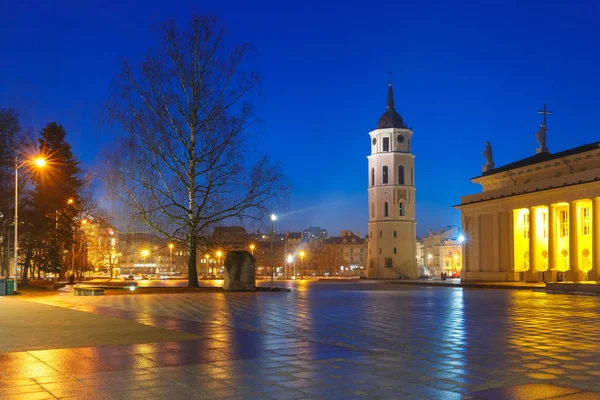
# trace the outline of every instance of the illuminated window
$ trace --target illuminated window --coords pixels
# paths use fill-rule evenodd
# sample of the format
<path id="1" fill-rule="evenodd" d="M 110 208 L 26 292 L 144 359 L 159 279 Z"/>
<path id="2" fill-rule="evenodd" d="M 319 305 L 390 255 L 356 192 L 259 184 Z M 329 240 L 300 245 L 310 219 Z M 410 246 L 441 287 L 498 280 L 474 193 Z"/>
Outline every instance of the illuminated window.
<path id="1" fill-rule="evenodd" d="M 565 237 L 568 236 L 569 232 L 568 231 L 568 215 L 567 211 L 562 211 L 560 212 L 561 218 L 561 237 Z"/>
<path id="2" fill-rule="evenodd" d="M 404 185 L 405 181 L 404 180 L 404 168 L 403 166 L 399 166 L 398 171 L 398 181 L 400 185 Z"/>
<path id="3" fill-rule="evenodd" d="M 389 137 L 384 137 L 383 140 L 383 151 L 385 152 L 389 151 Z"/>
<path id="4" fill-rule="evenodd" d="M 530 213 L 526 212 L 524 213 L 523 214 L 523 223 L 524 231 L 523 229 L 524 238 L 529 238 L 529 214 Z"/>
<path id="5" fill-rule="evenodd" d="M 383 166 L 382 171 L 382 183 L 384 184 L 388 184 L 388 168 L 387 166 Z"/>
<path id="6" fill-rule="evenodd" d="M 547 238 L 548 236 L 548 227 L 547 214 L 546 212 L 542 212 L 541 214 L 542 218 L 543 234 L 543 238 Z"/>
<path id="7" fill-rule="evenodd" d="M 399 216 L 404 216 L 405 212 L 404 214 L 404 206 L 403 202 L 400 202 L 399 205 Z"/>
<path id="8" fill-rule="evenodd" d="M 385 202 L 384 205 L 384 217 L 388 217 L 389 211 L 389 209 L 388 202 Z"/>
<path id="9" fill-rule="evenodd" d="M 583 235 L 589 235 L 590 233 L 590 210 L 588 207 L 584 207 L 581 211 L 582 211 L 582 225 Z"/>

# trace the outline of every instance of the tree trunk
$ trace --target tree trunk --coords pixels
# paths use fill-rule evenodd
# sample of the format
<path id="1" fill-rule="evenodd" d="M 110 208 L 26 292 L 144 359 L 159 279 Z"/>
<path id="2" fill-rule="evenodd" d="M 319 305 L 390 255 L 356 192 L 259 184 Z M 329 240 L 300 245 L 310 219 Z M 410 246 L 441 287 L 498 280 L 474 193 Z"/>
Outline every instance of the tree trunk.
<path id="1" fill-rule="evenodd" d="M 188 236 L 188 249 L 189 253 L 188 262 L 188 287 L 199 287 L 198 281 L 196 261 L 197 243 L 197 239 L 195 231 Z"/>
<path id="2" fill-rule="evenodd" d="M 22 275 L 22 282 L 23 284 L 27 283 L 28 278 L 28 274 L 31 263 L 32 256 L 32 252 L 31 248 L 27 248 L 26 254 L 23 266 Z"/>

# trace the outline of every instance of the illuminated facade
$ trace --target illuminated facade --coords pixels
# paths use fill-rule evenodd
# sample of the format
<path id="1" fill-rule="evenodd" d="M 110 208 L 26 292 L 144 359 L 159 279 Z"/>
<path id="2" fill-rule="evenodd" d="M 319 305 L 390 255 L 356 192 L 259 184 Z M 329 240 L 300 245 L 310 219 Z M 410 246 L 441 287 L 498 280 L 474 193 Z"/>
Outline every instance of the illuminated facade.
<path id="1" fill-rule="evenodd" d="M 450 225 L 436 231 L 430 230 L 428 235 L 423 238 L 423 244 L 424 262 L 428 269 L 428 275 L 435 277 L 439 277 L 441 273 L 445 272 L 450 277 L 456 277 L 460 273 L 462 266 L 462 242 L 459 240 L 460 232 L 457 226 Z"/>
<path id="2" fill-rule="evenodd" d="M 550 281 L 567 281 L 598 280 L 600 268 L 600 141 L 553 154 L 539 148 L 536 155 L 505 166 L 484 171 L 482 175 L 471 181 L 482 185 L 482 193 L 462 197 L 460 205 L 455 207 L 461 210 L 463 229 L 467 239 L 463 246 L 464 258 L 462 276 L 465 280 Z"/>
<path id="3" fill-rule="evenodd" d="M 368 158 L 369 239 L 368 246 L 367 278 L 396 278 L 401 277 L 418 278 L 419 274 L 417 265 L 416 246 L 415 197 L 414 172 L 414 156 L 411 152 L 411 140 L 413 133 L 405 124 L 402 118 L 395 110 L 392 86 L 390 83 L 388 90 L 387 109 L 378 122 L 377 128 L 369 133 L 371 142 L 371 154 Z"/>

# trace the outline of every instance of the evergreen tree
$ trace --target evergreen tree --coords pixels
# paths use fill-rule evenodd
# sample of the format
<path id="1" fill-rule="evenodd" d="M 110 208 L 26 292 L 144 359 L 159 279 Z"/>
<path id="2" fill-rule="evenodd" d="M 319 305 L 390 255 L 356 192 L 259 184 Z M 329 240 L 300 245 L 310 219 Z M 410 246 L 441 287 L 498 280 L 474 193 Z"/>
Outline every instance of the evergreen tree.
<path id="1" fill-rule="evenodd" d="M 80 195 L 83 185 L 79 163 L 73 155 L 70 144 L 65 141 L 66 132 L 62 126 L 52 121 L 40 132 L 39 147 L 40 153 L 45 156 L 48 165 L 43 169 L 33 174 L 34 188 L 32 195 L 32 205 L 39 217 L 34 224 L 37 232 L 42 234 L 43 249 L 40 249 L 42 269 L 47 272 L 59 273 L 62 279 L 67 268 L 66 262 L 73 239 L 73 231 L 78 210 Z"/>

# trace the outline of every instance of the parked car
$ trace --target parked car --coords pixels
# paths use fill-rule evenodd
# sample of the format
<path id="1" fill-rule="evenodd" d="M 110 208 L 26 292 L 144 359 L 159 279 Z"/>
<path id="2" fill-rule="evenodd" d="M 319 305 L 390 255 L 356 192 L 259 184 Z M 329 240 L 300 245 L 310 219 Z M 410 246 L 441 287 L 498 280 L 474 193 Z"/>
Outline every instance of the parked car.
<path id="1" fill-rule="evenodd" d="M 127 280 L 135 280 L 135 279 L 134 275 L 129 275 L 124 279 Z"/>

